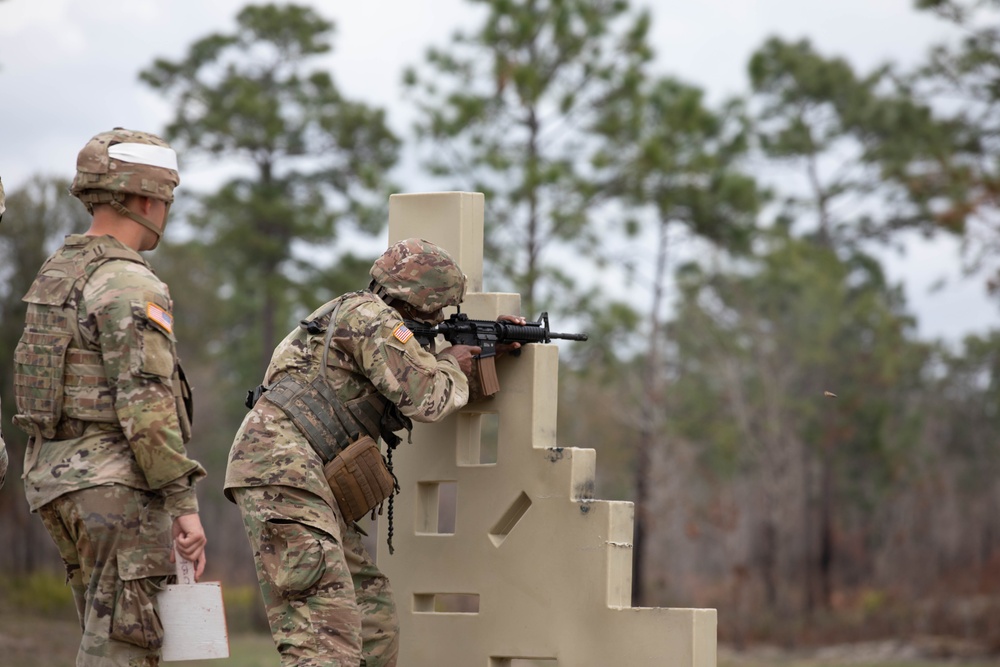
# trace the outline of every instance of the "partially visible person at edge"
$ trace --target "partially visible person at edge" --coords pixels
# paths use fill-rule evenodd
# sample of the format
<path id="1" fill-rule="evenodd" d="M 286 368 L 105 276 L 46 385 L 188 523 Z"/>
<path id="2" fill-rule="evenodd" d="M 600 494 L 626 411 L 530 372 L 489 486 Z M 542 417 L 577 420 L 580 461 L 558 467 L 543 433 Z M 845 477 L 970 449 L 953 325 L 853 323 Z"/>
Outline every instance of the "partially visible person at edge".
<path id="1" fill-rule="evenodd" d="M 435 423 L 467 404 L 479 347 L 456 345 L 435 354 L 421 346 L 403 321 L 442 322 L 444 307 L 459 305 L 465 294 L 466 278 L 453 258 L 437 245 L 418 239 L 409 239 L 393 245 L 373 264 L 369 288 L 335 298 L 311 314 L 276 347 L 262 384 L 247 401 L 252 408 L 243 421 L 231 449 L 224 493 L 239 506 L 252 550 L 272 635 L 285 667 L 357 666 L 394 667 L 399 653 L 396 605 L 387 579 L 363 546 L 361 529 L 354 523 L 393 494 L 394 478 L 375 444 L 381 435 L 391 450 L 401 440 L 393 431 L 412 428 L 412 420 Z M 351 489 L 378 489 L 374 494 L 351 494 Z M 523 326 L 524 318 L 503 316 L 507 320 Z"/>
<path id="2" fill-rule="evenodd" d="M 176 154 L 162 139 L 148 133 L 117 128 L 94 136 L 79 153 L 71 194 L 80 199 L 93 217 L 88 232 L 66 236 L 63 246 L 46 260 L 24 299 L 28 305 L 25 330 L 15 351 L 16 424 L 30 435 L 25 458 L 25 491 L 31 510 L 38 512 L 64 562 L 83 631 L 76 666 L 158 666 L 163 633 L 154 598 L 175 571 L 173 550 L 194 564 L 196 578 L 204 571 L 206 537 L 198 513 L 195 482 L 206 474 L 201 465 L 187 455 L 185 445 L 190 437 L 190 392 L 177 359 L 172 304 L 168 290 L 139 253 L 158 246 L 179 179 Z"/>
<path id="3" fill-rule="evenodd" d="M 5 478 L 8 467 L 8 456 L 2 434 L 0 430 L 0 488 L 2 488 L 4 483 Z M 5 211 L 5 195 L 3 187 L 2 180 L 0 180 L 0 222 L 2 222 L 2 218 Z"/>

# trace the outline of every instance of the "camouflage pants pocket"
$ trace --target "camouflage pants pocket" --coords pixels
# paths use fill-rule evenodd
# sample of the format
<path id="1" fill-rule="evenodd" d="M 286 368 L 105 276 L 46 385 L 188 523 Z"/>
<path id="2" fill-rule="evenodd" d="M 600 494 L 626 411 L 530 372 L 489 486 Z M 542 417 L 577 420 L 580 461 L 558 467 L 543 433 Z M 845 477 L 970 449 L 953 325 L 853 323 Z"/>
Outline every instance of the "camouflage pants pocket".
<path id="1" fill-rule="evenodd" d="M 269 579 L 277 593 L 284 599 L 303 598 L 321 579 L 326 570 L 324 551 L 321 541 L 322 537 L 317 531 L 300 523 L 280 520 L 268 520 L 265 525 L 260 552 L 263 573 Z"/>
<path id="2" fill-rule="evenodd" d="M 109 636 L 113 639 L 147 649 L 157 649 L 162 646 L 163 628 L 156 604 L 156 595 L 164 589 L 168 576 L 174 572 L 174 565 L 169 561 L 170 549 L 162 547 L 124 549 L 116 555 L 119 574 Z"/>

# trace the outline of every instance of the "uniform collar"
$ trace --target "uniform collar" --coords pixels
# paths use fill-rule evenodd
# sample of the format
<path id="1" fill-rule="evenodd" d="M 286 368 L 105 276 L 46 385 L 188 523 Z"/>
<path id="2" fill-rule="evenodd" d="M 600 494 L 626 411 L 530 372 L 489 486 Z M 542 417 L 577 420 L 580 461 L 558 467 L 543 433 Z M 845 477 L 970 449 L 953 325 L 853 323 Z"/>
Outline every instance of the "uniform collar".
<path id="1" fill-rule="evenodd" d="M 135 251 L 122 242 L 110 235 L 93 236 L 80 233 L 67 235 L 63 244 L 68 247 L 81 247 L 96 242 L 103 244 L 111 245 L 120 248 Z"/>

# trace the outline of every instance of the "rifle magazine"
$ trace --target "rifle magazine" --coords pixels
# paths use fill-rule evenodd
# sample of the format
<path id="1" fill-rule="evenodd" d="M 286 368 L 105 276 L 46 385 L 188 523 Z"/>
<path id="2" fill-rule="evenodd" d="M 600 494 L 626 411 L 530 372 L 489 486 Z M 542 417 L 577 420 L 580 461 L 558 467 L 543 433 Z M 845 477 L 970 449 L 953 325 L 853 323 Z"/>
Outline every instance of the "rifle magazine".
<path id="1" fill-rule="evenodd" d="M 492 396 L 500 390 L 500 387 L 495 364 L 496 356 L 489 356 L 476 359 L 476 369 L 479 380 L 479 384 L 481 395 L 483 398 Z"/>

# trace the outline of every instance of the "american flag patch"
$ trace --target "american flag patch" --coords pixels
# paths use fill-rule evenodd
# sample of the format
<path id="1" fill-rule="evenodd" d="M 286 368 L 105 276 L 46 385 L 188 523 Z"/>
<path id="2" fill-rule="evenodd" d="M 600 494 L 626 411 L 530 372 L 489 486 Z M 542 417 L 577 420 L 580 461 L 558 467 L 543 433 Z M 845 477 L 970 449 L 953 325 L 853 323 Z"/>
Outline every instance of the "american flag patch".
<path id="1" fill-rule="evenodd" d="M 146 313 L 148 319 L 159 326 L 168 333 L 172 333 L 173 318 L 171 314 L 159 306 L 152 302 L 147 302 Z"/>
<path id="2" fill-rule="evenodd" d="M 393 336 L 403 344 L 407 343 L 413 336 L 413 332 L 406 327 L 405 324 L 401 323 L 396 326 L 393 332 Z"/>

